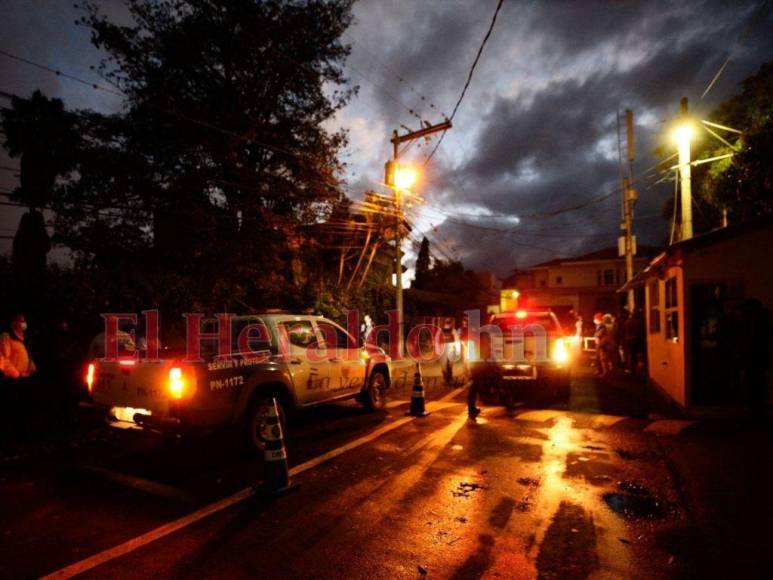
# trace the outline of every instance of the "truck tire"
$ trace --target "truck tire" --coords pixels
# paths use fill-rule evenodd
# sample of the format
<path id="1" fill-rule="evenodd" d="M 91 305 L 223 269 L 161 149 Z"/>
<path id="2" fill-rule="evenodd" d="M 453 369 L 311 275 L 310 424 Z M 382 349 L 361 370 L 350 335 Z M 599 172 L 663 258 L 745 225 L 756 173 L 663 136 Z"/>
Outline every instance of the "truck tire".
<path id="1" fill-rule="evenodd" d="M 372 373 L 367 386 L 362 395 L 362 403 L 366 410 L 371 411 L 381 410 L 385 408 L 387 400 L 386 393 L 388 382 L 383 372 L 379 370 Z"/>
<path id="2" fill-rule="evenodd" d="M 272 400 L 272 395 L 268 394 L 255 396 L 248 406 L 244 416 L 243 425 L 243 434 L 246 447 L 248 451 L 256 453 L 263 453 L 265 449 L 265 441 L 262 435 L 263 430 L 265 427 L 265 418 Z M 277 402 L 277 407 L 283 434 L 286 436 L 286 413 L 285 408 L 280 397 L 274 397 Z"/>

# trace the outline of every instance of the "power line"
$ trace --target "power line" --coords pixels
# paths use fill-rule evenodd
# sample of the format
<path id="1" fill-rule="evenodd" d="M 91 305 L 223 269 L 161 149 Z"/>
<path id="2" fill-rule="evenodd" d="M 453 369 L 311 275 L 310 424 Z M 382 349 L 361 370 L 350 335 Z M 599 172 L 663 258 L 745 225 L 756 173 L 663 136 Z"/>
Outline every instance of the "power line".
<path id="1" fill-rule="evenodd" d="M 30 60 L 8 52 L 4 50 L 0 49 L 0 55 L 6 56 L 6 57 L 54 74 L 71 80 L 92 88 L 96 90 L 100 90 L 117 96 L 123 97 L 127 96 L 123 93 L 120 93 L 96 83 L 90 82 L 75 76 L 50 67 L 46 65 L 39 63 Z"/>
<path id="2" fill-rule="evenodd" d="M 449 120 L 453 120 L 462 102 L 471 83 L 473 75 L 486 44 L 491 35 L 498 15 L 503 4 L 503 0 L 499 0 L 494 13 L 492 20 L 480 46 L 471 67 L 461 93 L 453 109 Z M 445 135 L 444 131 L 434 148 L 425 161 L 425 165 L 429 163 L 442 142 Z"/>
<path id="3" fill-rule="evenodd" d="M 395 76 L 400 83 L 404 83 L 410 91 L 414 93 L 422 102 L 427 102 L 430 109 L 438 110 L 434 103 L 427 97 L 419 91 L 401 74 L 394 69 L 393 69 L 375 53 L 367 48 L 367 46 L 351 34 L 345 31 L 343 34 L 350 39 L 353 43 L 358 45 L 362 49 L 370 55 L 373 61 L 378 63 L 385 71 Z M 440 112 L 441 116 L 445 116 L 441 110 Z M 348 62 L 347 66 L 351 66 Z"/>
<path id="4" fill-rule="evenodd" d="M 700 100 L 703 100 L 714 86 L 729 63 L 736 47 L 751 30 L 761 19 L 762 14 L 769 0 L 763 0 L 754 11 L 751 16 L 748 23 L 734 40 L 729 49 L 727 56 L 720 66 L 718 70 L 701 95 Z"/>
<path id="5" fill-rule="evenodd" d="M 150 107 L 170 115 L 200 126 L 243 140 L 248 140 L 258 146 L 273 152 L 285 154 L 300 160 L 314 159 L 311 155 L 294 152 L 284 148 L 262 142 L 252 137 L 248 137 L 206 121 L 195 118 L 175 110 L 171 110 L 152 103 L 145 103 Z M 0 54 L 28 65 L 68 79 L 104 92 L 124 97 L 129 96 L 119 88 L 112 90 L 103 86 L 87 81 L 75 75 L 58 70 L 26 58 L 0 50 Z M 305 67 L 313 72 L 318 72 L 307 63 L 302 63 L 272 47 L 268 48 L 300 67 Z M 318 183 L 338 190 L 342 189 L 340 183 L 322 180 Z M 400 101 L 394 95 L 390 95 L 416 118 L 421 119 L 411 108 Z M 385 89 L 354 68 L 354 70 L 377 88 Z M 16 96 L 8 94 L 9 97 Z M 238 187 L 249 187 L 244 185 Z M 7 93 L 2 93 L 4 97 Z"/>

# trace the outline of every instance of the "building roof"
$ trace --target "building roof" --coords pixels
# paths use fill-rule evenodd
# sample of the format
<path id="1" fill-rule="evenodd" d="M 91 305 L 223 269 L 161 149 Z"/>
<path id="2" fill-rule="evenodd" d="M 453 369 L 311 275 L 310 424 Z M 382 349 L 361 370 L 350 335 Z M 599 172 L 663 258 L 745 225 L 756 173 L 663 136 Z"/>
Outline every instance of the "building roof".
<path id="1" fill-rule="evenodd" d="M 773 229 L 773 214 L 722 228 L 716 229 L 670 245 L 662 252 L 652 259 L 648 265 L 617 291 L 623 292 L 642 285 L 667 258 L 678 253 L 682 255 L 690 253 L 698 249 L 762 229 Z"/>
<path id="2" fill-rule="evenodd" d="M 619 256 L 617 246 L 600 249 L 574 257 L 566 258 L 558 258 L 548 261 L 536 264 L 527 268 L 527 270 L 538 269 L 565 264 L 595 261 L 625 259 Z M 658 254 L 662 249 L 652 246 L 642 245 L 638 245 L 636 259 L 649 259 Z"/>

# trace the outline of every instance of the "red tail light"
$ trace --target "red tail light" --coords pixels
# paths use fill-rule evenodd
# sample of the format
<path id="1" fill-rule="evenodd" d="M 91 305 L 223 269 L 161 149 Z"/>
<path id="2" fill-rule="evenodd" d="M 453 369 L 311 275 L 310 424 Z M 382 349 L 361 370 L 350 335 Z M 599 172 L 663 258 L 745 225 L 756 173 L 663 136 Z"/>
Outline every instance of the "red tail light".
<path id="1" fill-rule="evenodd" d="M 93 386 L 95 382 L 96 376 L 96 367 L 94 362 L 88 364 L 86 371 L 85 380 L 88 390 L 89 394 L 91 394 L 93 390 Z"/>
<path id="2" fill-rule="evenodd" d="M 186 387 L 186 381 L 181 368 L 177 367 L 172 367 L 169 372 L 169 376 L 168 387 L 170 396 L 174 399 L 181 399 L 185 393 Z"/>

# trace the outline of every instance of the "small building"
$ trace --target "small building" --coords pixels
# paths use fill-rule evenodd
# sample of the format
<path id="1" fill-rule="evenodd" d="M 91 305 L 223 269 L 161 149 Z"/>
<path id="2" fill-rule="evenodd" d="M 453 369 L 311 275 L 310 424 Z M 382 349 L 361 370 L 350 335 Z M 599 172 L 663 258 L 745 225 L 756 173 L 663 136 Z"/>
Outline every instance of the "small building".
<path id="1" fill-rule="evenodd" d="M 623 292 L 630 288 L 646 289 L 646 320 L 648 369 L 651 382 L 681 406 L 704 405 L 732 406 L 745 403 L 748 397 L 743 391 L 738 363 L 739 349 L 743 345 L 741 307 L 746 300 L 757 299 L 770 312 L 773 308 L 773 216 L 724 228 L 676 243 L 652 260 L 648 266 L 619 290 Z M 767 361 L 773 360 L 773 352 L 768 346 Z M 771 391 L 771 377 L 768 373 L 768 396 Z"/>
<path id="2" fill-rule="evenodd" d="M 595 312 L 618 314 L 625 299 L 617 294 L 617 289 L 626 282 L 625 259 L 619 256 L 617 247 L 603 249 L 571 258 L 561 258 L 538 264 L 516 272 L 504 280 L 502 285 L 504 294 L 509 290 L 517 290 L 519 303 L 524 306 L 529 307 L 551 309 L 561 320 L 571 309 L 579 314 L 589 326 Z M 639 246 L 637 255 L 634 261 L 634 273 L 641 271 L 659 250 L 646 246 Z"/>

